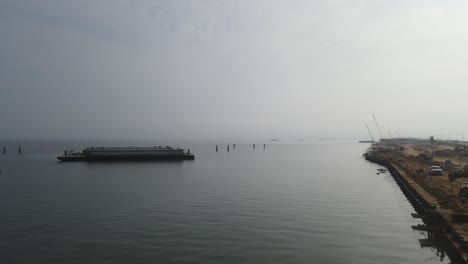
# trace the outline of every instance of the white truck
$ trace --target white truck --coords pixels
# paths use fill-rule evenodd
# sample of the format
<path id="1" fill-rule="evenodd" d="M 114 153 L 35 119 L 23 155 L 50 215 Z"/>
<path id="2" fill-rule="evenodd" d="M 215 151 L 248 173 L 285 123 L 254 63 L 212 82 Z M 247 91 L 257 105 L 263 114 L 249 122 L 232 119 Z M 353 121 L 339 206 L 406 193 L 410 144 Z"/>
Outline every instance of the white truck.
<path id="1" fill-rule="evenodd" d="M 442 175 L 443 172 L 441 168 L 439 167 L 441 166 L 432 166 L 430 167 L 429 168 L 429 174 L 432 175 Z"/>

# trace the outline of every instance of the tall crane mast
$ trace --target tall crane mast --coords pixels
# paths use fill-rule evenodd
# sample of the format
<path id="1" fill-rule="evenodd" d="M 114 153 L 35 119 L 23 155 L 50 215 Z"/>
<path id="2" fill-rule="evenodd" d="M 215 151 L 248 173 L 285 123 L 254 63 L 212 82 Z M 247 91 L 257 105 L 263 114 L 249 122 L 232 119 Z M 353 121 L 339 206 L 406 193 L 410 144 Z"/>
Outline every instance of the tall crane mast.
<path id="1" fill-rule="evenodd" d="M 365 123 L 365 124 L 367 128 L 369 135 L 372 141 L 373 143 L 374 141 L 374 139 L 368 126 L 366 122 Z"/>
<path id="2" fill-rule="evenodd" d="M 379 134 L 381 140 L 382 138 L 383 140 L 383 137 L 381 133 L 381 131 L 376 118 L 374 114 L 373 113 L 373 118 Z"/>

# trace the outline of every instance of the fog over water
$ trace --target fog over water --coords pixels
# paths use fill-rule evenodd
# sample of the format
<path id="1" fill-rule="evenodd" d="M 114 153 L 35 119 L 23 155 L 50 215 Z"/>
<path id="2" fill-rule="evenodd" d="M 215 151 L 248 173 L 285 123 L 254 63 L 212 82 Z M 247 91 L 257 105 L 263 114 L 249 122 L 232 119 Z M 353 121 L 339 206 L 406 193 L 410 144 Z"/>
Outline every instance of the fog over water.
<path id="1" fill-rule="evenodd" d="M 201 1 L 102 1 L 0 0 L 0 139 L 77 139 L 162 138 L 173 139 L 251 137 L 368 137 L 364 122 L 372 123 L 372 112 L 376 115 L 386 135 L 461 138 L 468 125 L 463 122 L 468 106 L 465 101 L 468 96 L 466 72 L 468 36 L 467 1 L 305 1 Z"/>

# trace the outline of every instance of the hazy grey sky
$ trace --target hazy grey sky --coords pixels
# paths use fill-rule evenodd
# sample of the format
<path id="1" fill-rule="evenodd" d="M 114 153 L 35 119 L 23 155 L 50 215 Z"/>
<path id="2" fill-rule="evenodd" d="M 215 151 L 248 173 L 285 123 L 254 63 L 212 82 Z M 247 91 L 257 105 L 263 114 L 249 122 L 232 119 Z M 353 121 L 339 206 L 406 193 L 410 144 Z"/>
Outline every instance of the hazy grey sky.
<path id="1" fill-rule="evenodd" d="M 388 126 L 394 135 L 398 132 L 402 136 L 420 136 L 459 137 L 468 127 L 466 120 L 468 113 L 468 1 L 463 1 L 379 0 L 373 1 L 292 1 L 255 0 L 143 1 L 117 0 L 100 1 L 0 0 L 0 138 L 146 138 L 279 137 L 292 136 L 303 137 L 368 136 L 363 122 L 372 123 L 372 113 L 376 114 L 385 134 Z"/>

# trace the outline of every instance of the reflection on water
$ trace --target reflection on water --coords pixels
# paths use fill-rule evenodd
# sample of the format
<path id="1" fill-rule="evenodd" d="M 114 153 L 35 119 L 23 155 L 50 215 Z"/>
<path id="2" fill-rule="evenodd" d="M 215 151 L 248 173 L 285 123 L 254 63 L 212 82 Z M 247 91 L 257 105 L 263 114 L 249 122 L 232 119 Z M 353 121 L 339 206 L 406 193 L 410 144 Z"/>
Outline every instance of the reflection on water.
<path id="1" fill-rule="evenodd" d="M 443 238 L 434 234 L 431 232 L 424 232 L 427 238 L 421 239 L 419 239 L 419 241 L 421 248 L 430 248 L 434 249 L 434 251 L 437 257 L 441 257 L 440 258 L 441 263 L 445 258 L 446 256 L 445 250 L 447 245 L 443 242 Z"/>

